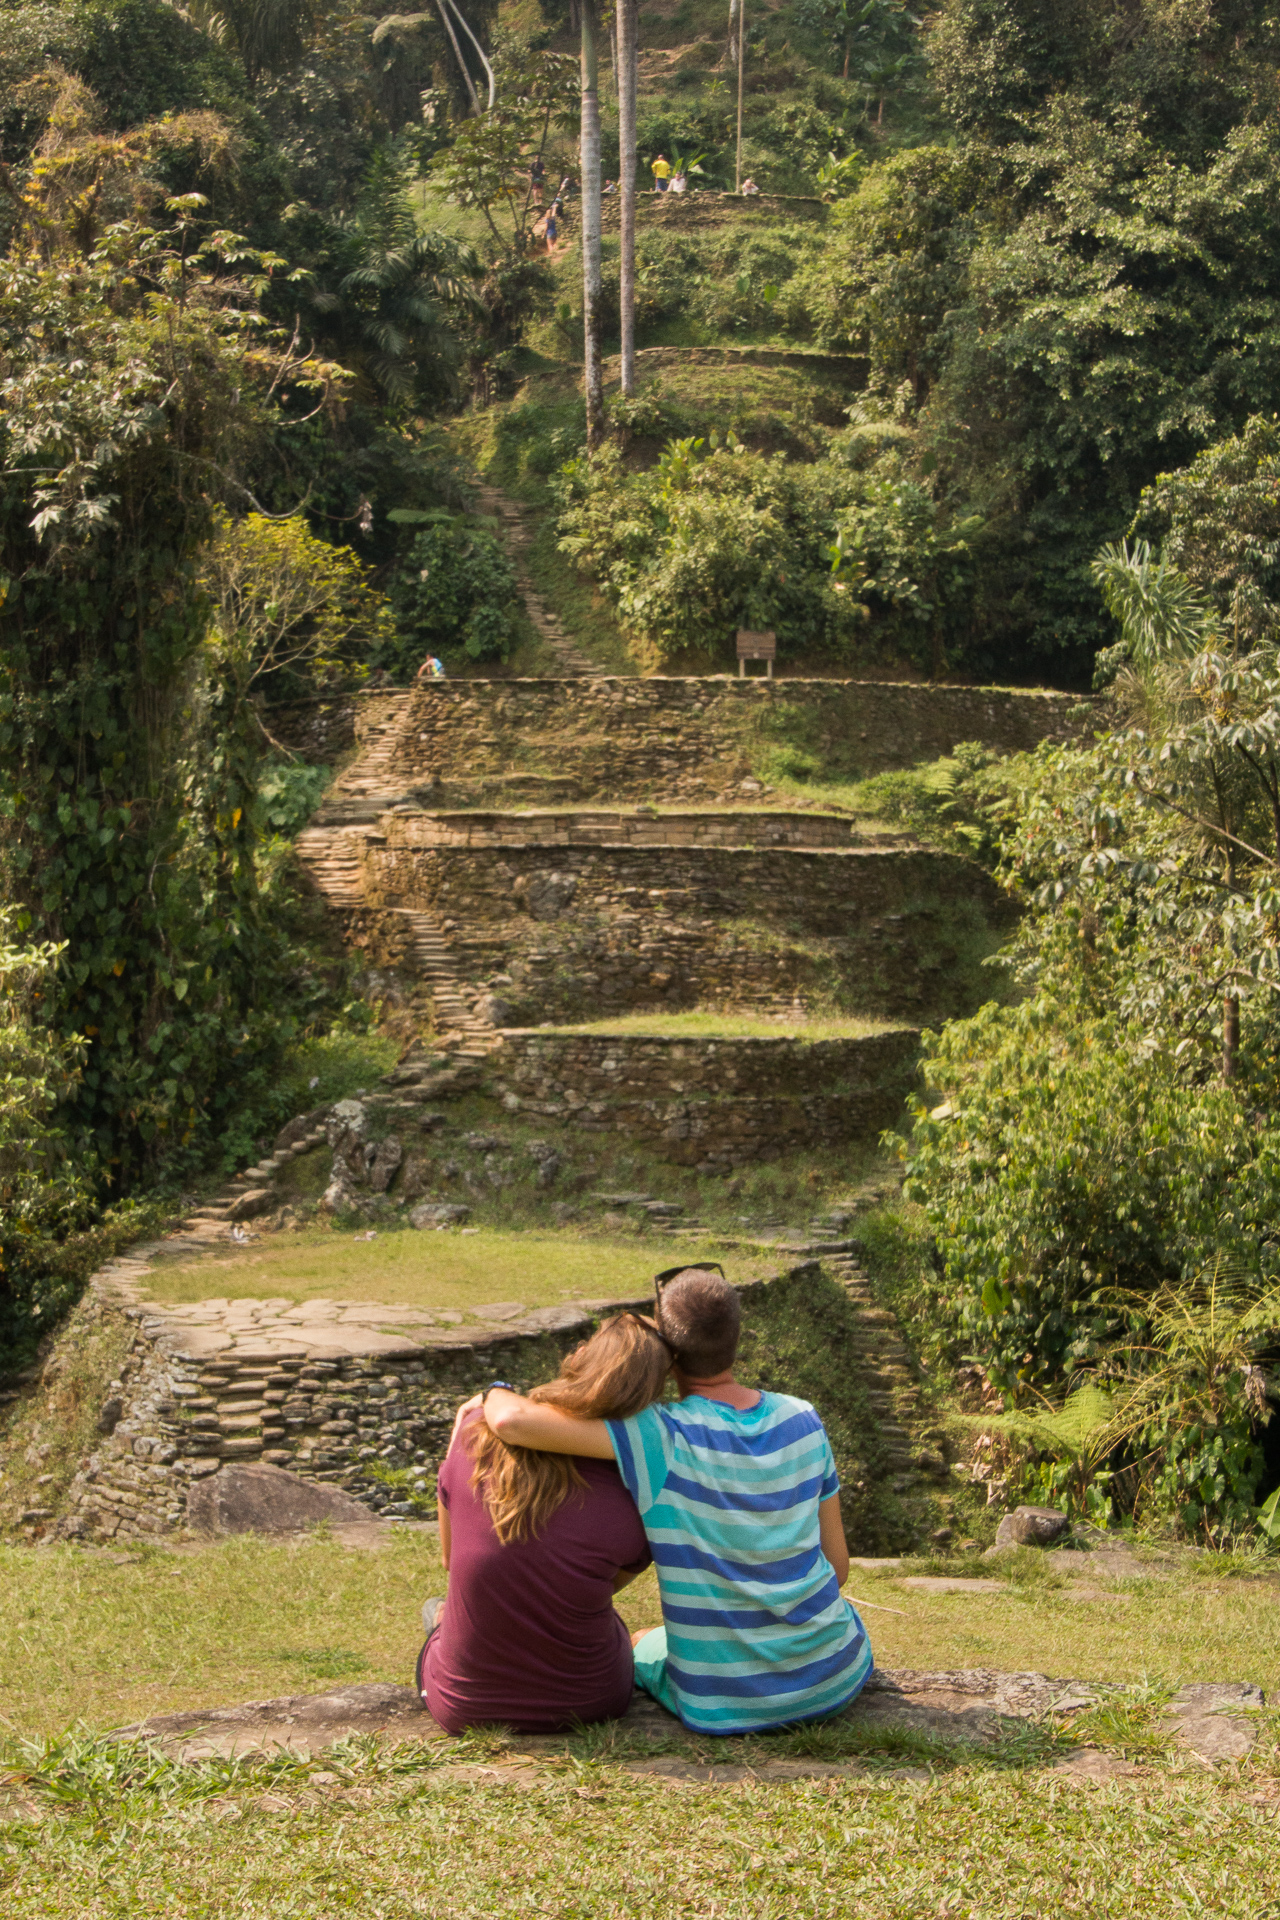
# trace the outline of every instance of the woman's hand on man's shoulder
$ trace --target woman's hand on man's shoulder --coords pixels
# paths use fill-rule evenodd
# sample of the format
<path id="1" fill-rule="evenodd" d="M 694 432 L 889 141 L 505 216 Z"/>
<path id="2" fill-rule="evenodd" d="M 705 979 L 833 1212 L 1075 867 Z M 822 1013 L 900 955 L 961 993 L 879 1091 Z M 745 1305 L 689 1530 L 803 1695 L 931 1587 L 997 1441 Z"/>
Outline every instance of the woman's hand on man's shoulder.
<path id="1" fill-rule="evenodd" d="M 463 1425 L 471 1414 L 478 1412 L 483 1419 L 484 1395 L 482 1393 L 473 1396 L 462 1404 L 457 1410 L 450 1438 L 448 1451 L 451 1452 L 456 1444 Z"/>

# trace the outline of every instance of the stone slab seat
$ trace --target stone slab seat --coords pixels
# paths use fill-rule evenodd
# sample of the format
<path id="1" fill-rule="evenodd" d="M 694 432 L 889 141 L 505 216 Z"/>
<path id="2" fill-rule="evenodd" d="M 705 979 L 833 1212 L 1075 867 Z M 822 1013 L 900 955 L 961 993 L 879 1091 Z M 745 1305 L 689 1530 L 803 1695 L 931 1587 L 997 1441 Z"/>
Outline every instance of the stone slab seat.
<path id="1" fill-rule="evenodd" d="M 117 1736 L 154 1739 L 171 1758 L 186 1761 L 285 1751 L 304 1758 L 354 1734 L 377 1735 L 389 1741 L 445 1741 L 449 1737 L 424 1708 L 413 1686 L 371 1683 L 336 1690 L 153 1717 L 117 1731 Z M 986 1670 L 922 1671 L 882 1669 L 873 1673 L 861 1695 L 838 1719 L 869 1730 L 899 1726 L 944 1741 L 989 1743 L 1021 1722 L 1068 1716 L 1096 1704 L 1101 1691 L 1087 1683 L 1055 1679 L 1036 1673 Z M 1239 1758 L 1251 1743 L 1252 1723 L 1241 1713 L 1263 1705 L 1260 1689 L 1237 1683 L 1196 1687 L 1195 1714 L 1188 1724 L 1198 1735 L 1202 1720 L 1210 1720 L 1226 1751 L 1205 1751 L 1204 1759 Z M 657 1703 L 637 1690 L 619 1726 L 670 1748 L 673 1740 L 706 1750 L 706 1738 L 690 1735 Z M 1131 1764 L 1079 1749 L 1060 1758 L 1061 1769 L 1089 1778 L 1139 1771 Z M 558 1750 L 563 1737 L 520 1735 L 516 1742 L 526 1756 Z M 670 1761 L 632 1762 L 636 1770 L 670 1771 Z M 857 1771 L 854 1758 L 834 1765 L 838 1771 Z M 1184 1730 L 1184 1744 L 1198 1753 L 1195 1737 Z"/>

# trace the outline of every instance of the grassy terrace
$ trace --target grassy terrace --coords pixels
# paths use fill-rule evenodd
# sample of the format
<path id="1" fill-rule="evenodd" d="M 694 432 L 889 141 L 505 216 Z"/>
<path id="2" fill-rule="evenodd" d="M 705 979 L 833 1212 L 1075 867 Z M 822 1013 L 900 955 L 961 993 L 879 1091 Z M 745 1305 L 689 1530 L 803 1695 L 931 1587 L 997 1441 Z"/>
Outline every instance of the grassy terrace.
<path id="1" fill-rule="evenodd" d="M 4 1722 L 13 1733 L 50 1734 L 79 1721 L 102 1729 L 153 1713 L 327 1688 L 345 1680 L 405 1682 L 420 1644 L 420 1601 L 445 1589 L 433 1533 L 392 1528 L 389 1542 L 376 1551 L 351 1550 L 320 1531 L 282 1544 L 248 1535 L 194 1548 L 0 1550 L 0 1692 Z M 878 1665 L 922 1669 L 985 1667 L 1173 1688 L 1192 1680 L 1249 1679 L 1280 1695 L 1280 1640 L 1274 1631 L 1280 1572 L 1244 1574 L 1229 1556 L 1205 1555 L 1169 1566 L 1153 1559 L 1125 1580 L 1091 1574 L 1089 1553 L 1026 1551 L 999 1565 L 995 1591 L 924 1592 L 902 1586 L 902 1579 L 927 1571 L 994 1576 L 991 1562 L 904 1562 L 900 1571 L 853 1570 L 845 1591 L 874 1605 L 865 1614 Z M 660 1616 L 652 1571 L 619 1595 L 618 1608 L 632 1628 L 656 1624 Z M 831 1750 L 833 1728 L 793 1737 L 810 1752 Z M 714 1751 L 733 1759 L 732 1742 Z"/>
<path id="2" fill-rule="evenodd" d="M 519 1301 L 528 1306 L 559 1304 L 579 1298 L 636 1297 L 650 1290 L 653 1259 L 632 1240 L 488 1229 L 470 1232 L 382 1232 L 371 1241 L 337 1228 L 310 1228 L 186 1265 L 158 1266 L 148 1283 L 152 1298 L 168 1304 L 185 1304 L 213 1298 L 362 1301 L 467 1312 L 497 1302 Z M 679 1253 L 730 1260 L 710 1232 L 705 1242 L 681 1241 Z M 746 1262 L 738 1255 L 735 1270 L 745 1272 Z"/>
<path id="3" fill-rule="evenodd" d="M 1061 1736 L 1035 1726 L 990 1750 L 827 1727 L 751 1742 L 680 1743 L 685 1758 L 740 1764 L 802 1755 L 855 1762 L 852 1773 L 816 1780 L 684 1785 L 628 1772 L 628 1749 L 591 1730 L 530 1766 L 499 1732 L 379 1754 L 362 1742 L 310 1762 L 155 1764 L 94 1741 L 88 1732 L 153 1712 L 381 1679 L 404 1683 L 417 1648 L 419 1600 L 443 1584 L 430 1534 L 413 1533 L 364 1553 L 317 1535 L 286 1546 L 244 1538 L 189 1552 L 0 1551 L 0 1678 L 11 1765 L 0 1786 L 0 1891 L 6 1916 L 85 1920 L 136 1914 L 320 1920 L 352 1913 L 389 1920 L 519 1913 L 587 1920 L 649 1915 L 788 1920 L 794 1915 L 913 1920 L 922 1915 L 1025 1916 L 1276 1915 L 1280 1883 L 1275 1827 L 1280 1778 L 1275 1716 L 1266 1714 L 1252 1759 L 1212 1774 L 1169 1749 L 1158 1727 L 1158 1684 L 1092 1716 L 1079 1735 L 1141 1763 L 1137 1776 L 1093 1787 L 1048 1772 Z M 880 1663 L 921 1667 L 987 1664 L 1144 1682 L 1243 1675 L 1277 1685 L 1276 1581 L 1229 1577 L 1232 1563 L 1207 1559 L 1168 1578 L 1132 1578 L 1097 1604 L 1069 1594 L 1080 1582 L 1056 1555 L 1023 1567 L 997 1593 L 923 1594 L 857 1569 L 851 1587 L 902 1615 L 867 1612 Z M 620 1596 L 625 1617 L 640 1626 L 656 1617 L 649 1577 Z M 79 1736 L 42 1743 L 79 1719 Z"/>
<path id="4" fill-rule="evenodd" d="M 802 1015 L 733 1014 L 706 1010 L 665 1013 L 643 1012 L 601 1020 L 558 1026 L 554 1032 L 699 1040 L 722 1039 L 794 1039 L 805 1043 L 864 1038 L 901 1030 L 901 1023 L 855 1018 L 810 1019 Z"/>

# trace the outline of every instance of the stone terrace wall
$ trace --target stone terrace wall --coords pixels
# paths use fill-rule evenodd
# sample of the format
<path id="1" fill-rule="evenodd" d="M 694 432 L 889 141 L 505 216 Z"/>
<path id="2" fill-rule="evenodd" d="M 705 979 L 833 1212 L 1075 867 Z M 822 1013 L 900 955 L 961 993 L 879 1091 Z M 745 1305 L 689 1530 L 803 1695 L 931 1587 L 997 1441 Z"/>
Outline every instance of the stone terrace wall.
<path id="1" fill-rule="evenodd" d="M 493 1017 L 499 1026 L 586 1018 L 599 1011 L 700 1005 L 780 1008 L 811 997 L 866 1013 L 917 1020 L 956 1010 L 972 984 L 967 976 L 1008 908 L 991 879 L 952 856 L 916 849 L 854 851 L 696 847 L 423 847 L 413 844 L 425 816 L 405 815 L 367 845 L 365 890 L 372 906 L 424 906 L 440 919 L 458 977 L 479 997 L 488 989 L 503 1003 Z M 362 938 L 361 943 L 380 964 L 396 964 L 391 953 Z"/>
<path id="2" fill-rule="evenodd" d="M 751 798 L 739 789 L 762 745 L 803 737 L 851 778 L 938 758 L 963 740 L 977 740 L 999 751 L 1024 751 L 1044 739 L 1065 740 L 1087 729 L 1095 706 L 1068 695 L 1032 690 L 956 687 L 894 682 L 785 679 L 772 681 L 713 676 L 437 682 L 414 691 L 400 746 L 388 769 L 389 784 L 404 790 L 431 787 L 436 807 L 491 803 L 512 793 L 561 803 L 606 796 L 611 800 Z M 331 761 L 384 721 L 406 692 L 398 689 L 273 711 L 269 720 L 275 736 L 313 760 Z"/>
<path id="3" fill-rule="evenodd" d="M 639 224 L 685 231 L 722 226 L 735 219 L 758 219 L 769 229 L 781 222 L 809 221 L 820 225 L 829 217 L 830 207 L 817 197 L 762 194 L 751 196 L 702 190 L 677 195 L 640 191 L 636 197 Z M 607 196 L 602 200 L 602 230 L 616 232 L 620 218 L 620 202 L 616 194 Z"/>
<path id="4" fill-rule="evenodd" d="M 599 1312 L 648 1302 L 637 1300 L 541 1310 L 545 1333 L 454 1335 L 448 1344 L 406 1344 L 391 1355 L 309 1358 L 305 1350 L 246 1352 L 202 1358 L 169 1349 L 141 1307 L 123 1309 L 138 1327 L 114 1426 L 72 1481 L 65 1510 L 54 1526 L 56 1537 L 96 1542 L 152 1538 L 179 1532 L 186 1524 L 189 1487 L 229 1463 L 260 1460 L 316 1481 L 339 1485 L 378 1514 L 405 1515 L 421 1508 L 377 1479 L 379 1468 L 421 1469 L 423 1494 L 433 1501 L 436 1469 L 445 1452 L 457 1404 L 498 1374 L 526 1388 L 555 1373 L 562 1357 L 589 1333 Z M 773 1276 L 737 1282 L 750 1318 L 750 1300 Z M 791 1268 L 786 1278 L 802 1281 L 819 1270 L 812 1261 Z"/>
<path id="5" fill-rule="evenodd" d="M 784 1152 L 866 1139 L 896 1122 L 914 1074 L 919 1032 L 905 1028 L 870 1037 L 805 1043 L 794 1039 L 698 1039 L 564 1034 L 539 1031 L 509 1032 L 489 1063 L 494 1086 L 525 1110 L 592 1132 L 616 1132 L 645 1143 L 665 1158 L 709 1172 L 777 1157 Z"/>
<path id="6" fill-rule="evenodd" d="M 784 812 L 755 807 L 730 813 L 710 812 L 671 813 L 641 806 L 626 812 L 580 809 L 559 811 L 497 812 L 477 809 L 416 814 L 394 837 L 416 847 L 536 847 L 550 849 L 565 846 L 685 846 L 838 848 L 910 844 L 910 835 L 862 832 L 858 822 L 846 816 L 816 812 Z"/>
<path id="7" fill-rule="evenodd" d="M 717 677 L 438 683 L 418 690 L 390 769 L 407 787 L 437 777 L 448 789 L 523 771 L 576 781 L 582 799 L 603 791 L 615 798 L 694 792 L 704 795 L 732 789 L 751 772 L 753 756 L 772 739 L 812 741 L 816 751 L 840 750 L 851 773 L 865 775 L 946 755 L 961 740 L 978 740 L 995 749 L 1020 752 L 1047 738 L 1070 738 L 1082 705 L 1072 697 L 1038 692 L 870 682 L 740 680 Z"/>
<path id="8" fill-rule="evenodd" d="M 855 933 L 861 926 L 914 907 L 975 900 L 996 913 L 1002 896 L 987 876 L 955 856 L 915 848 L 834 850 L 721 847 L 451 847 L 414 845 L 416 817 L 409 814 L 391 826 L 384 845 L 371 840 L 365 857 L 366 895 L 371 905 L 419 905 L 473 928 L 520 915 L 539 922 L 586 914 L 665 910 L 689 919 L 731 920 L 744 916 L 806 935 L 839 936 Z"/>

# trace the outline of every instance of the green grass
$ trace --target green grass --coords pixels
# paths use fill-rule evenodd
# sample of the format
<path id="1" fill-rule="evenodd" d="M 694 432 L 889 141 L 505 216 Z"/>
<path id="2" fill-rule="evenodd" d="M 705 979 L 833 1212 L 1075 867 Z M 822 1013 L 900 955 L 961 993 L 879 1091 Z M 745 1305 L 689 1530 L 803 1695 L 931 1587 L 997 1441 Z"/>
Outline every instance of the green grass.
<path id="1" fill-rule="evenodd" d="M 153 1714 L 289 1693 L 320 1691 L 342 1679 L 405 1682 L 420 1642 L 420 1601 L 445 1589 L 433 1534 L 393 1529 L 388 1544 L 375 1552 L 346 1549 L 322 1531 L 281 1542 L 244 1535 L 192 1549 L 133 1547 L 126 1551 L 0 1546 L 0 1726 L 22 1735 L 49 1734 L 79 1721 L 103 1729 Z M 1113 1582 L 1089 1572 L 1089 1554 L 1065 1553 L 1047 1557 L 1073 1563 L 1061 1588 L 1012 1580 L 999 1592 L 923 1593 L 902 1588 L 895 1576 L 855 1567 L 845 1591 L 898 1613 L 868 1610 L 865 1616 L 879 1666 L 934 1670 L 981 1668 L 1040 1671 L 1065 1678 L 1171 1689 L 1194 1680 L 1256 1681 L 1272 1699 L 1280 1688 L 1280 1641 L 1275 1632 L 1278 1579 L 1217 1578 L 1178 1567 L 1170 1575 Z M 655 1624 L 660 1616 L 652 1571 L 619 1595 L 618 1608 L 633 1629 Z M 1150 1726 L 1141 1716 L 1115 1728 L 1131 1742 Z M 1081 1583 L 1096 1587 L 1106 1598 L 1089 1602 L 1071 1593 Z"/>
<path id="2" fill-rule="evenodd" d="M 193 1303 L 207 1298 L 377 1301 L 384 1304 L 463 1310 L 501 1301 L 520 1301 L 529 1306 L 558 1304 L 571 1299 L 639 1296 L 649 1291 L 655 1259 L 629 1241 L 484 1229 L 476 1233 L 391 1231 L 370 1242 L 337 1228 L 310 1228 L 190 1264 L 157 1266 L 147 1281 L 151 1298 L 171 1304 Z M 680 1251 L 723 1257 L 713 1234 L 704 1242 L 680 1243 Z M 747 1264 L 740 1255 L 735 1263 L 739 1271 Z"/>
<path id="3" fill-rule="evenodd" d="M 17 1920 L 114 1920 L 123 1915 L 177 1916 L 177 1920 L 327 1920 L 348 1912 L 380 1920 L 485 1920 L 496 1914 L 540 1914 L 563 1920 L 794 1920 L 912 1920 L 935 1915 L 1001 1920 L 1044 1914 L 1118 1920 L 1198 1913 L 1272 1920 L 1280 1910 L 1272 1769 L 1261 1763 L 1225 1783 L 1184 1769 L 1096 1790 L 1068 1786 L 1032 1765 L 1020 1774 L 976 1754 L 954 1772 L 899 1779 L 879 1768 L 838 1781 L 739 1782 L 684 1791 L 573 1755 L 505 1770 L 502 1745 L 478 1738 L 423 1748 L 354 1744 L 317 1762 L 217 1763 L 186 1769 L 79 1740 L 25 1756 L 0 1857 L 6 1912 Z"/>
<path id="4" fill-rule="evenodd" d="M 739 1039 L 743 1038 L 794 1039 L 805 1043 L 869 1037 L 900 1030 L 900 1023 L 854 1018 L 807 1019 L 802 1016 L 780 1015 L 733 1014 L 704 1010 L 665 1013 L 635 1013 L 592 1022 L 576 1023 L 555 1029 L 573 1033 L 680 1039 Z"/>
<path id="5" fill-rule="evenodd" d="M 110 1380 L 119 1374 L 133 1341 L 133 1328 L 119 1316 L 104 1313 L 91 1293 L 72 1311 L 59 1333 L 56 1355 L 42 1379 L 39 1394 L 24 1396 L 0 1417 L 0 1527 L 14 1523 L 20 1510 L 43 1507 L 57 1510 L 83 1456 L 97 1444 L 97 1425 Z"/>

